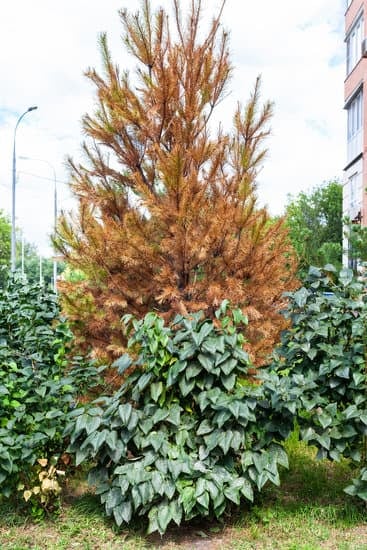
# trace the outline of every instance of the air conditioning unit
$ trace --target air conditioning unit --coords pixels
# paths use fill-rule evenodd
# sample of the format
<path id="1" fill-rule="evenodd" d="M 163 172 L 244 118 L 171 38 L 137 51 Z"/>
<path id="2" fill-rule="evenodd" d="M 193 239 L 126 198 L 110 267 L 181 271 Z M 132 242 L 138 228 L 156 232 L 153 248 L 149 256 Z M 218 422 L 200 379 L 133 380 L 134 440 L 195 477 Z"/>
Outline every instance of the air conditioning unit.
<path id="1" fill-rule="evenodd" d="M 366 38 L 362 40 L 361 47 L 361 53 L 362 57 L 367 57 L 367 38 Z"/>

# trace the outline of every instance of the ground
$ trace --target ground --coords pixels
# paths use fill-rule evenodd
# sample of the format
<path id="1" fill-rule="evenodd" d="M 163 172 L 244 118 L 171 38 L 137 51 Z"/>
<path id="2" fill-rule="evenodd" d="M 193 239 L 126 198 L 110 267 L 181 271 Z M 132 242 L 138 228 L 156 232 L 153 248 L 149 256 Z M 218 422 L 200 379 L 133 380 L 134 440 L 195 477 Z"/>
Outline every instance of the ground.
<path id="1" fill-rule="evenodd" d="M 163 538 L 158 535 L 146 537 L 142 528 L 133 530 L 117 530 L 110 519 L 104 516 L 97 498 L 88 491 L 73 490 L 67 495 L 61 512 L 58 517 L 36 523 L 22 512 L 13 508 L 6 502 L 0 503 L 0 550 L 141 550 L 149 549 L 172 550 L 263 550 L 367 550 L 367 511 L 364 504 L 344 494 L 343 489 L 354 474 L 349 463 L 333 464 L 326 461 L 319 462 L 314 459 L 314 451 L 307 448 L 302 444 L 291 442 L 289 446 L 290 460 L 290 470 L 283 472 L 281 487 L 268 486 L 257 499 L 253 507 L 243 507 L 236 511 L 221 524 L 207 522 L 203 520 L 169 530 Z"/>

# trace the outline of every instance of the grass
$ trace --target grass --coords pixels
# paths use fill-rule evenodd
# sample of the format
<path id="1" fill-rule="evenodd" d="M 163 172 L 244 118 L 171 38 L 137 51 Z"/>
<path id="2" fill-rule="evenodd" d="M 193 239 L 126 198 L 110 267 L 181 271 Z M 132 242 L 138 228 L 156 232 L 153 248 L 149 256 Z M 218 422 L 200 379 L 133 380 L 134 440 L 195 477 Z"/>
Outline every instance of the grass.
<path id="1" fill-rule="evenodd" d="M 287 443 L 287 449 L 290 459 L 290 471 L 283 474 L 282 486 L 278 488 L 268 486 L 259 497 L 258 501 L 247 516 L 240 517 L 236 526 L 229 527 L 232 550 L 263 549 L 306 550 L 332 549 L 339 550 L 367 550 L 367 513 L 363 503 L 353 500 L 343 492 L 343 488 L 347 485 L 353 474 L 347 460 L 338 464 L 325 461 L 315 461 L 315 451 L 300 443 L 293 436 Z"/>
<path id="2" fill-rule="evenodd" d="M 367 512 L 365 506 L 347 496 L 343 491 L 353 474 L 347 461 L 334 465 L 326 461 L 315 461 L 313 450 L 298 442 L 294 436 L 286 443 L 290 459 L 290 470 L 284 473 L 281 487 L 267 486 L 261 494 L 252 508 L 243 508 L 223 524 L 209 524 L 202 521 L 171 530 L 163 537 L 155 536 L 145 537 L 142 531 L 118 531 L 111 520 L 103 516 L 97 497 L 87 492 L 79 496 L 74 496 L 66 502 L 59 517 L 35 523 L 19 511 L 9 508 L 6 502 L 0 503 L 0 550 L 70 550 L 74 549 L 91 550 L 136 550 L 154 548 L 169 550 L 179 549 L 234 550 L 268 549 L 275 550 L 367 550 Z"/>

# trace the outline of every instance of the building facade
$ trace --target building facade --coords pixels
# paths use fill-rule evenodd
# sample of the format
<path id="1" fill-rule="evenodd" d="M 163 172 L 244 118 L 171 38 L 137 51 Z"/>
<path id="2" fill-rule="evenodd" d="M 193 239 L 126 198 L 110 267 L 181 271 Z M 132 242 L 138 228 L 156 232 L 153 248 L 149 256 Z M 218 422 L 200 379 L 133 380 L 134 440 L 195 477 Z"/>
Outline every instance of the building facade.
<path id="1" fill-rule="evenodd" d="M 367 226 L 367 194 L 365 190 L 367 186 L 367 116 L 363 116 L 367 111 L 367 0 L 346 0 L 345 25 L 346 59 L 346 76 L 344 90 L 344 107 L 347 112 L 347 158 L 344 170 L 343 203 L 343 214 L 356 223 Z"/>

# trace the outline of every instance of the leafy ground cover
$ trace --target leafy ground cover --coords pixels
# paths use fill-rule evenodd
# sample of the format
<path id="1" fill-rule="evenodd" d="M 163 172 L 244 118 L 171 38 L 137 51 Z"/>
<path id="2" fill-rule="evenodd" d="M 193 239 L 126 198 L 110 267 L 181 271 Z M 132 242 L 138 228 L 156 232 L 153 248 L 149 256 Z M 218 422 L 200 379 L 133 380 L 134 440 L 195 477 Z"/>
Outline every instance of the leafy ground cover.
<path id="1" fill-rule="evenodd" d="M 63 434 L 67 421 L 67 413 L 76 405 L 86 386 L 90 387 L 97 381 L 95 368 L 80 357 L 71 357 L 71 333 L 65 320 L 61 315 L 55 294 L 37 284 L 28 284 L 20 274 L 14 274 L 0 290 L 0 493 L 2 497 L 18 497 L 27 501 L 33 516 L 41 517 L 48 511 L 57 508 L 62 484 L 69 461 L 63 459 L 66 445 Z"/>
<path id="2" fill-rule="evenodd" d="M 367 549 L 367 516 L 363 503 L 345 495 L 343 489 L 353 474 L 347 461 L 336 463 L 315 460 L 315 450 L 297 442 L 293 436 L 287 443 L 290 460 L 290 470 L 283 472 L 281 487 L 267 486 L 257 499 L 254 507 L 240 510 L 235 517 L 227 518 L 221 523 L 211 524 L 201 521 L 184 525 L 175 529 L 169 529 L 163 538 L 158 535 L 145 537 L 137 525 L 134 530 L 117 530 L 112 520 L 102 514 L 98 499 L 93 494 L 74 489 L 66 498 L 60 517 L 35 523 L 19 511 L 10 508 L 8 503 L 0 504 L 0 549 L 5 550 L 44 550 L 48 549 L 59 550 L 79 549 L 88 550 L 136 550 L 154 548 L 165 550 L 187 549 L 229 550 L 272 549 L 295 550 L 317 550 L 321 549 L 350 550 Z"/>
<path id="3" fill-rule="evenodd" d="M 135 367 L 122 386 L 111 396 L 103 396 L 72 411 L 66 433 L 70 438 L 69 452 L 75 455 L 76 465 L 94 466 L 89 472 L 88 479 L 109 515 L 113 516 L 118 526 L 130 525 L 144 516 L 148 533 L 158 532 L 163 535 L 169 526 L 198 518 L 219 518 L 228 516 L 234 505 L 239 506 L 241 501 L 253 502 L 254 492 L 261 491 L 267 481 L 280 485 L 279 466 L 288 467 L 288 459 L 281 443 L 292 431 L 294 409 L 283 411 L 289 397 L 279 393 L 272 385 L 257 385 L 248 380 L 248 369 L 252 367 L 249 356 L 242 348 L 244 339 L 239 327 L 247 321 L 240 310 L 228 311 L 228 302 L 224 301 L 215 313 L 217 324 L 205 318 L 201 311 L 189 317 L 178 316 L 168 327 L 155 313 L 148 313 L 142 321 L 132 320 L 133 333 L 128 342 L 129 351 L 139 350 L 138 356 L 125 354 L 113 364 L 122 375 L 135 363 Z"/>

